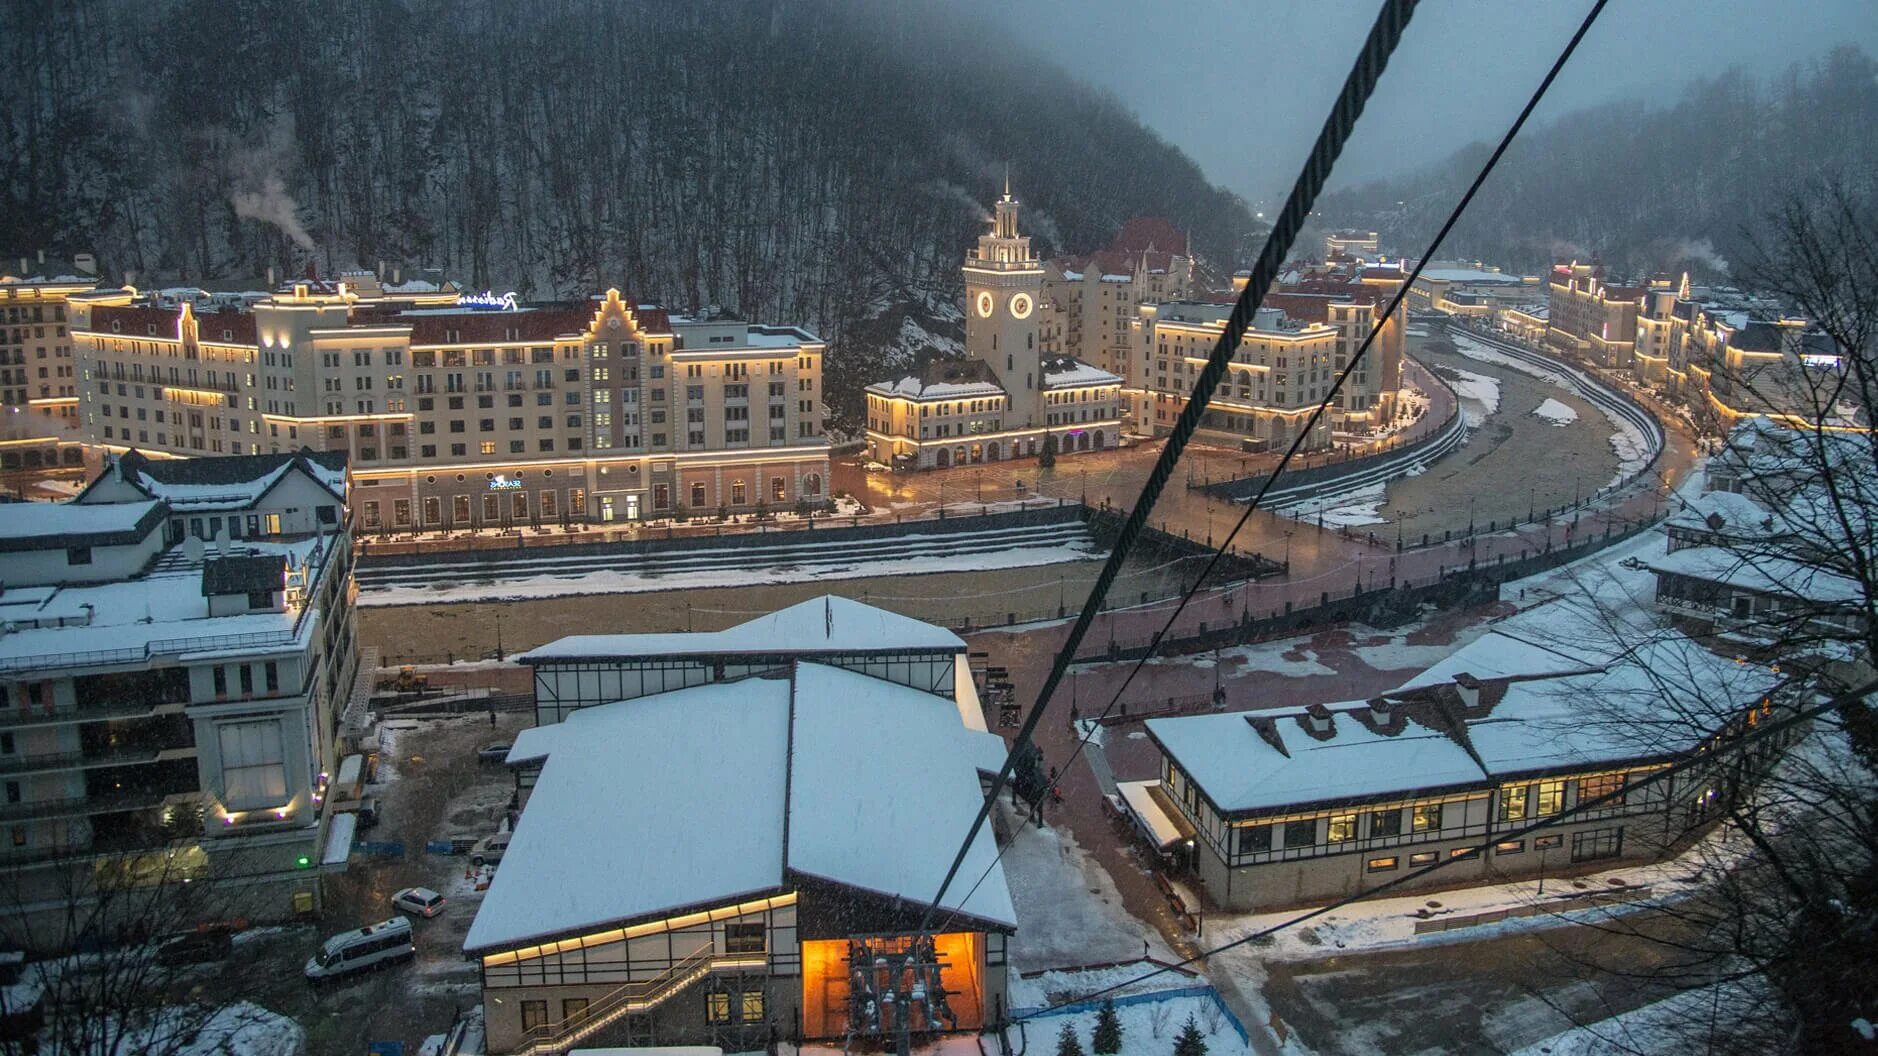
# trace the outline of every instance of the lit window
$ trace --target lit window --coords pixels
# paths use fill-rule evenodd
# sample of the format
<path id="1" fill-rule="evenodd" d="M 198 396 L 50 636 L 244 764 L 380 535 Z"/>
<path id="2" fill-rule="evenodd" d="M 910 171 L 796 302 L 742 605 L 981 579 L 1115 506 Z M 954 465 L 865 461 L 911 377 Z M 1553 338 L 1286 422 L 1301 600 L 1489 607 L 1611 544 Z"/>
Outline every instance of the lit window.
<path id="1" fill-rule="evenodd" d="M 731 1022 L 731 994 L 723 992 L 712 992 L 705 995 L 706 1005 L 706 1019 L 709 1024 L 726 1024 Z"/>
<path id="2" fill-rule="evenodd" d="M 1528 816 L 1528 785 L 1521 784 L 1503 785 L 1500 790 L 1499 817 L 1501 821 L 1514 822 L 1525 820 Z"/>
<path id="3" fill-rule="evenodd" d="M 1563 808 L 1565 782 L 1561 781 L 1541 782 L 1537 787 L 1537 815 L 1543 817 L 1559 813 Z"/>
<path id="4" fill-rule="evenodd" d="M 1367 870 L 1372 873 L 1395 870 L 1399 865 L 1399 859 L 1394 856 L 1368 859 Z"/>
<path id="5" fill-rule="evenodd" d="M 1355 838 L 1356 834 L 1356 814 L 1351 814 L 1333 816 L 1329 819 L 1328 834 L 1328 842 L 1333 843 L 1346 842 Z"/>
<path id="6" fill-rule="evenodd" d="M 1423 803 L 1412 806 L 1412 831 L 1416 833 L 1439 830 L 1442 826 L 1442 803 Z"/>

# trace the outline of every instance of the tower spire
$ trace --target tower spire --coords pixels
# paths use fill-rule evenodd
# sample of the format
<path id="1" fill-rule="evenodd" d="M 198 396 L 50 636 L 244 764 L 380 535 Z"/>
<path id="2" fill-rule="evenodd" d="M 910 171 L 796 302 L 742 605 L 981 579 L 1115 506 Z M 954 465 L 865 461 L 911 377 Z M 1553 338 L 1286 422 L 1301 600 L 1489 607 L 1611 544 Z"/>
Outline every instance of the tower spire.
<path id="1" fill-rule="evenodd" d="M 1005 165 L 1004 180 L 1004 196 L 1007 200 L 1011 195 L 1010 187 L 1010 168 L 1008 160 Z"/>

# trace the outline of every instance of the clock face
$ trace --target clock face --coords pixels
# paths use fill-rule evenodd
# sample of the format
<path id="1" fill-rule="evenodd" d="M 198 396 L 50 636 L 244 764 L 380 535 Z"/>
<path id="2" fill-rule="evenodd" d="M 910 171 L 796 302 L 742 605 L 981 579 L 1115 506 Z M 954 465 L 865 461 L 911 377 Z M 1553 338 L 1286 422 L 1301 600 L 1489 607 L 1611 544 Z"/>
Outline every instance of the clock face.
<path id="1" fill-rule="evenodd" d="M 993 295 L 988 291 L 981 291 L 976 297 L 976 309 L 979 315 L 986 318 L 990 317 L 994 311 L 995 303 Z"/>
<path id="2" fill-rule="evenodd" d="M 1009 304 L 1012 316 L 1018 319 L 1025 319 L 1031 315 L 1034 306 L 1031 296 L 1019 292 L 1011 298 Z"/>

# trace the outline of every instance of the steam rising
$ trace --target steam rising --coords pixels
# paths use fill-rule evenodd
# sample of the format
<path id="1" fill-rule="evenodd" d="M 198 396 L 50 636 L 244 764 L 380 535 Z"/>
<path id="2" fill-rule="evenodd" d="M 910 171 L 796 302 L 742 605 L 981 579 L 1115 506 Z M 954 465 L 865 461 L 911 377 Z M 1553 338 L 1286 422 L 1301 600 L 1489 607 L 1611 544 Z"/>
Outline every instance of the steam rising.
<path id="1" fill-rule="evenodd" d="M 232 188 L 231 203 L 237 216 L 272 224 L 303 250 L 312 253 L 317 246 L 298 217 L 298 205 L 288 193 L 282 173 L 294 164 L 293 132 L 290 120 L 277 121 L 261 143 L 233 148 L 226 154 Z"/>

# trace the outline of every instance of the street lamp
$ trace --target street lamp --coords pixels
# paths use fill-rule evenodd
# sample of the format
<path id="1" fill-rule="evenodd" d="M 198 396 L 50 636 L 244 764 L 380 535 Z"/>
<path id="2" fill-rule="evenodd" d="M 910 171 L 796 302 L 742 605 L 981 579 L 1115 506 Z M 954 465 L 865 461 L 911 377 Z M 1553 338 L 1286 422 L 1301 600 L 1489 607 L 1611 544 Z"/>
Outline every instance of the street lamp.
<path id="1" fill-rule="evenodd" d="M 1285 541 L 1284 569 L 1287 574 L 1289 573 L 1291 541 L 1293 530 L 1285 530 L 1283 533 Z"/>

